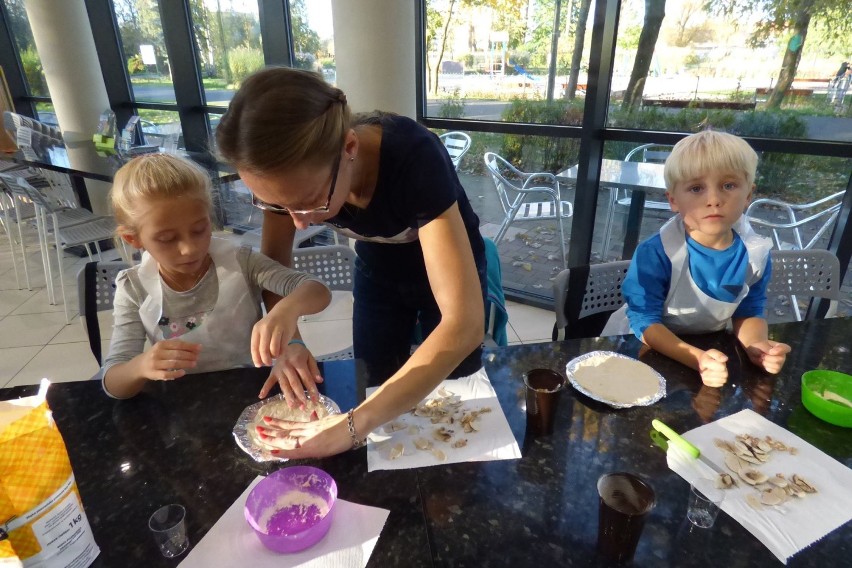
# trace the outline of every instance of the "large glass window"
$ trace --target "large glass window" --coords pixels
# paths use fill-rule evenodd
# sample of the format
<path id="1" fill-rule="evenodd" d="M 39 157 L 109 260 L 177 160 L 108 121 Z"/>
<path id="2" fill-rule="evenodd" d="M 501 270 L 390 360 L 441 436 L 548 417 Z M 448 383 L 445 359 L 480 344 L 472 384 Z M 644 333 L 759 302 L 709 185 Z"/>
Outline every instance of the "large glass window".
<path id="1" fill-rule="evenodd" d="M 34 39 L 25 8 L 24 0 L 5 0 L 6 11 L 8 18 L 8 25 L 19 51 L 19 54 L 30 96 L 50 97 L 41 61 L 35 45 Z"/>
<path id="2" fill-rule="evenodd" d="M 195 0 L 191 2 L 193 25 L 207 104 L 217 106 L 227 106 L 241 83 L 248 75 L 262 68 L 264 64 L 257 0 Z"/>
<path id="3" fill-rule="evenodd" d="M 312 70 L 322 73 L 326 80 L 331 83 L 336 83 L 336 72 L 334 54 L 332 11 L 330 0 L 289 0 L 294 52 L 294 67 Z"/>
<path id="4" fill-rule="evenodd" d="M 609 118 L 610 126 L 685 132 L 694 132 L 708 124 L 744 135 L 774 138 L 799 138 L 852 141 L 852 89 L 852 70 L 841 64 L 850 52 L 849 34 L 841 31 L 852 28 L 852 13 L 839 2 L 806 3 L 784 15 L 781 10 L 765 10 L 766 3 L 684 0 L 673 4 L 664 0 L 623 0 L 621 7 Z"/>
<path id="5" fill-rule="evenodd" d="M 426 59 L 427 116 L 439 118 L 459 118 L 552 124 L 577 125 L 581 124 L 587 79 L 589 43 L 591 36 L 589 17 L 591 0 L 572 2 L 529 2 L 517 0 L 495 3 L 464 3 L 447 0 L 428 0 L 425 36 Z"/>
<path id="6" fill-rule="evenodd" d="M 122 44 L 124 58 L 130 78 L 135 100 L 145 102 L 154 102 L 171 103 L 175 102 L 175 94 L 160 16 L 159 4 L 158 0 L 114 0 L 115 12 Z"/>

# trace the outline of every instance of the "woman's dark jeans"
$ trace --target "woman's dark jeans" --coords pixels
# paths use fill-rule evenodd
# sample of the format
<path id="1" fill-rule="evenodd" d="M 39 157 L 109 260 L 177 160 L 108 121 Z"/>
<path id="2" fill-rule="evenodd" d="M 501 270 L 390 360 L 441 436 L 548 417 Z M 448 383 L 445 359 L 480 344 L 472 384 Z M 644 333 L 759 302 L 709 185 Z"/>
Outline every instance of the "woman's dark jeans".
<path id="1" fill-rule="evenodd" d="M 385 278 L 375 272 L 357 257 L 354 283 L 353 336 L 354 357 L 364 360 L 368 368 L 371 386 L 379 385 L 395 373 L 409 358 L 418 320 L 423 338 L 430 334 L 440 321 L 441 314 L 428 282 L 415 282 Z M 478 346 L 451 374 L 450 379 L 469 375 L 481 368 L 482 347 Z M 484 288 L 485 276 L 483 268 L 480 275 L 480 283 Z"/>

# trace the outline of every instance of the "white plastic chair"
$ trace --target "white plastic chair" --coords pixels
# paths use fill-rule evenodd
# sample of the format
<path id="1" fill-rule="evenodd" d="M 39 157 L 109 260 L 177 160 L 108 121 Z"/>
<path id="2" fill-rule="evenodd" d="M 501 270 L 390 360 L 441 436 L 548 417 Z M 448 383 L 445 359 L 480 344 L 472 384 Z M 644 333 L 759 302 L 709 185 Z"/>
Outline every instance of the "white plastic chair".
<path id="1" fill-rule="evenodd" d="M 790 298 L 792 307 L 797 321 L 801 321 L 802 317 L 797 298 L 799 296 L 828 299 L 832 302 L 827 316 L 831 317 L 836 309 L 837 302 L 840 298 L 839 290 L 840 284 L 840 267 L 838 258 L 829 251 L 817 249 L 809 250 L 771 250 L 772 273 L 766 292 L 768 300 L 782 295 Z M 774 319 L 774 314 L 768 314 L 770 320 Z"/>
<path id="2" fill-rule="evenodd" d="M 501 156 L 487 151 L 484 155 L 485 164 L 493 179 L 505 217 L 497 234 L 493 239 L 496 245 L 504 237 L 510 225 L 517 221 L 538 221 L 555 219 L 558 227 L 562 258 L 562 265 L 564 266 L 566 254 L 563 219 L 573 216 L 573 205 L 569 202 L 561 200 L 559 183 L 554 175 L 546 172 L 529 173 L 521 172 Z M 542 194 L 547 196 L 547 201 L 527 203 L 525 199 L 534 194 Z"/>
<path id="3" fill-rule="evenodd" d="M 46 220 L 49 214 L 52 221 L 52 232 L 57 253 L 57 259 L 66 323 L 70 322 L 65 292 L 62 257 L 62 250 L 77 246 L 85 246 L 90 260 L 94 260 L 90 245 L 94 245 L 100 261 L 101 255 L 99 240 L 112 240 L 116 227 L 114 218 L 96 216 L 82 208 L 66 207 L 61 200 L 52 199 L 50 195 L 36 189 L 23 178 L 0 174 L 0 178 L 13 195 L 17 197 L 19 203 L 24 203 L 28 200 L 37 208 L 35 216 L 45 274 L 46 284 L 49 300 L 52 304 L 56 303 L 53 287 L 51 263 L 47 251 L 50 245 L 49 235 L 51 230 Z"/>
<path id="4" fill-rule="evenodd" d="M 752 225 L 758 228 L 763 227 L 770 229 L 775 246 L 779 249 L 812 249 L 824 234 L 831 229 L 838 217 L 845 191 L 841 191 L 813 202 L 802 204 L 793 204 L 778 200 L 766 198 L 757 199 L 750 204 L 746 212 Z M 815 234 L 805 243 L 801 231 L 807 227 L 816 228 Z M 783 237 L 792 236 L 792 243 Z"/>
<path id="5" fill-rule="evenodd" d="M 619 261 L 582 266 L 561 271 L 556 277 L 553 284 L 556 321 L 552 336 L 553 340 L 560 340 L 599 336 L 611 314 L 624 304 L 621 287 L 630 265 L 630 260 Z"/>
<path id="6" fill-rule="evenodd" d="M 293 249 L 293 268 L 313 275 L 322 280 L 331 290 L 346 291 L 354 291 L 355 252 L 347 246 L 341 245 L 322 246 Z M 353 345 L 335 352 L 314 357 L 318 362 L 348 359 L 354 358 Z"/>
<path id="7" fill-rule="evenodd" d="M 470 136 L 463 132 L 457 131 L 452 131 L 441 135 L 440 138 L 450 156 L 455 169 L 458 170 L 462 158 L 468 151 L 472 143 Z"/>

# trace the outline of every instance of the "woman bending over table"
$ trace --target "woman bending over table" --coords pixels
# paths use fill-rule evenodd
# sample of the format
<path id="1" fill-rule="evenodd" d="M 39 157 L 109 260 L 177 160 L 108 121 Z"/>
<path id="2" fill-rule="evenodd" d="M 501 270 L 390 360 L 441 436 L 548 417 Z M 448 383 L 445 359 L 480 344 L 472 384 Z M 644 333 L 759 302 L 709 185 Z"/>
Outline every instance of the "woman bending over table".
<path id="1" fill-rule="evenodd" d="M 246 79 L 217 128 L 218 149 L 223 158 L 235 166 L 253 196 L 254 205 L 264 210 L 262 252 L 290 265 L 294 231 L 319 223 L 358 241 L 354 291 L 353 334 L 355 356 L 365 360 L 370 370 L 383 384 L 355 410 L 306 424 L 271 420 L 261 433 L 269 444 L 281 448 L 280 455 L 291 458 L 330 455 L 361 445 L 368 432 L 412 408 L 446 378 L 469 375 L 479 369 L 484 326 L 485 253 L 478 222 L 456 174 L 449 156 L 437 136 L 407 117 L 378 112 L 352 118 L 344 93 L 313 73 L 289 68 L 267 68 Z M 317 393 L 316 383 L 322 380 L 312 355 L 297 338 L 284 349 L 282 372 L 264 385 L 259 396 L 264 398 L 277 382 L 290 405 L 302 404 Z M 425 340 L 409 358 L 412 338 L 419 321 Z"/>

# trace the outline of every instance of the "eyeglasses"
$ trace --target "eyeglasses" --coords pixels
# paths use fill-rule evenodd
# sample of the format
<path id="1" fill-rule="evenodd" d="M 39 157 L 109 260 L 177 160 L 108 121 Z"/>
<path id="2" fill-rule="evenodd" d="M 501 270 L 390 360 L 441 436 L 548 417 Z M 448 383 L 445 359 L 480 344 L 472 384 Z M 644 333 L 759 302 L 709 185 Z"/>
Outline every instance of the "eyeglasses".
<path id="1" fill-rule="evenodd" d="M 306 209 L 293 209 L 265 202 L 257 198 L 252 192 L 252 205 L 258 209 L 281 215 L 303 215 L 328 212 L 330 207 L 330 203 L 335 190 L 339 169 L 341 157 L 339 152 L 333 164 L 333 174 L 327 200 L 325 205 L 314 208 Z"/>

